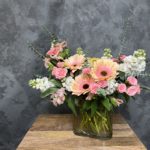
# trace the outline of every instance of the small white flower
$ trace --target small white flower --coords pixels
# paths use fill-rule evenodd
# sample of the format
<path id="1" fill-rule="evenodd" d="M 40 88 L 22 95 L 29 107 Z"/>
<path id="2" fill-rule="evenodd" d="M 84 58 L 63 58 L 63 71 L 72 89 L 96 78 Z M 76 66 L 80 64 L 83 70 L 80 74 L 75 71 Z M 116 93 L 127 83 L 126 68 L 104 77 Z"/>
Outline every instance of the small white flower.
<path id="1" fill-rule="evenodd" d="M 63 87 L 66 88 L 67 91 L 71 91 L 71 87 L 72 83 L 74 80 L 70 75 L 69 78 L 68 76 L 63 84 Z"/>
<path id="2" fill-rule="evenodd" d="M 109 95 L 113 94 L 116 90 L 118 86 L 118 82 L 117 84 L 116 80 L 109 80 L 108 83 L 108 87 L 106 89 L 106 94 Z"/>
<path id="3" fill-rule="evenodd" d="M 146 65 L 145 58 L 141 57 L 136 57 L 131 55 L 129 56 L 128 56 L 124 59 L 122 64 L 119 65 L 119 70 L 123 72 L 125 72 L 125 73 L 128 77 L 129 75 L 136 76 L 140 75 L 141 72 L 145 71 Z"/>
<path id="4" fill-rule="evenodd" d="M 48 88 L 54 87 L 54 84 L 53 83 L 49 81 L 47 77 L 42 77 L 44 78 L 39 78 L 31 80 L 30 79 L 29 85 L 30 83 L 30 87 L 31 85 L 33 89 L 34 88 L 41 91 L 42 92 L 46 91 Z"/>

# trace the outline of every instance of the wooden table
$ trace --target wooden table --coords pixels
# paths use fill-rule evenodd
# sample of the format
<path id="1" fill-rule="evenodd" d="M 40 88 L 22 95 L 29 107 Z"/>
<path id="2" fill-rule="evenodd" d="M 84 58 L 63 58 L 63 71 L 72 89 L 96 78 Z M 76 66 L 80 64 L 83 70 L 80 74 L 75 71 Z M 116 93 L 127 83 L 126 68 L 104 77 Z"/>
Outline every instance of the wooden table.
<path id="1" fill-rule="evenodd" d="M 60 115 L 55 115 L 45 114 L 39 116 L 31 128 L 27 133 L 22 141 L 19 146 L 17 150 L 142 150 L 146 149 L 123 118 L 119 115 L 114 115 L 113 118 L 113 137 L 112 139 L 103 141 L 101 140 L 85 137 L 77 136 L 73 134 L 72 129 L 72 117 L 70 114 Z"/>

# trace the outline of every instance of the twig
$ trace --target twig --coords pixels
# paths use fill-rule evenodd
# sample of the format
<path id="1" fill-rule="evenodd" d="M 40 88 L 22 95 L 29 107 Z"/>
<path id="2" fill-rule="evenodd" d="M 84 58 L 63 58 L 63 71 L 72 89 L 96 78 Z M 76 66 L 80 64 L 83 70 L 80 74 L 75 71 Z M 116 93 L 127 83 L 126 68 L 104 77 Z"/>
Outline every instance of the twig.
<path id="1" fill-rule="evenodd" d="M 37 54 L 40 58 L 44 59 L 46 57 L 41 53 L 40 53 L 38 49 L 35 48 L 31 42 L 27 42 L 29 48 L 35 52 L 35 54 Z"/>
<path id="2" fill-rule="evenodd" d="M 150 91 L 150 87 L 149 87 L 142 85 L 141 84 L 141 88 L 146 90 Z"/>

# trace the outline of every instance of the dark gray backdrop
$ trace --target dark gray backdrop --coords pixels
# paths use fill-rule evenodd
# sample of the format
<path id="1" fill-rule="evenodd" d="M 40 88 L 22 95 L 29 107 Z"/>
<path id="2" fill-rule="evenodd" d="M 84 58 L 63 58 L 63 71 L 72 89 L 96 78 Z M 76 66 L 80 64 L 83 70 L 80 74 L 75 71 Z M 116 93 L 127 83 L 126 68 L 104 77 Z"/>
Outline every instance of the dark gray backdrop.
<path id="1" fill-rule="evenodd" d="M 41 26 L 46 26 L 50 32 L 56 33 L 61 38 L 67 40 L 71 48 L 75 51 L 75 48 L 80 46 L 85 49 L 86 49 L 90 56 L 100 56 L 104 47 L 111 47 L 115 56 L 121 47 L 122 47 L 127 54 L 132 53 L 134 49 L 141 48 L 146 49 L 149 56 L 150 36 L 150 0 L 0 0 L 0 150 L 13 150 L 21 140 L 23 136 L 32 124 L 37 115 L 44 112 L 57 113 L 62 113 L 69 112 L 64 105 L 56 109 L 47 101 L 42 101 L 39 97 L 39 93 L 28 87 L 27 83 L 30 78 L 32 78 L 34 73 L 36 74 L 45 73 L 41 58 L 40 60 L 34 53 L 27 48 L 27 40 L 32 41 L 41 51 L 43 53 L 47 51 L 50 45 L 48 36 Z M 132 101 L 126 106 L 122 106 L 121 110 L 131 126 L 141 139 L 146 146 L 150 149 L 150 105 L 149 94 L 143 91 L 143 95 L 138 97 L 136 101 Z M 149 79 L 143 79 L 145 84 L 149 85 Z M 124 46 L 120 46 L 122 42 Z"/>

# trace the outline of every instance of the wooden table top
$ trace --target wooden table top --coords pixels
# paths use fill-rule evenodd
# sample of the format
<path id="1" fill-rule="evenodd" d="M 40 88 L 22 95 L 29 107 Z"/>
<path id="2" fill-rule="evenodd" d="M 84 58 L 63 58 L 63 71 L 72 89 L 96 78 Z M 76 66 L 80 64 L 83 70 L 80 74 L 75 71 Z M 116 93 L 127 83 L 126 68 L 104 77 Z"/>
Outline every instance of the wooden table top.
<path id="1" fill-rule="evenodd" d="M 43 114 L 38 117 L 31 128 L 27 133 L 22 141 L 18 147 L 17 150 L 144 150 L 146 149 L 139 139 L 137 137 L 133 131 L 126 122 L 120 115 L 114 115 L 113 118 L 113 138 L 109 140 L 100 140 L 87 137 L 83 137 L 79 136 L 73 134 L 72 129 L 72 115 L 68 114 L 61 115 Z"/>

